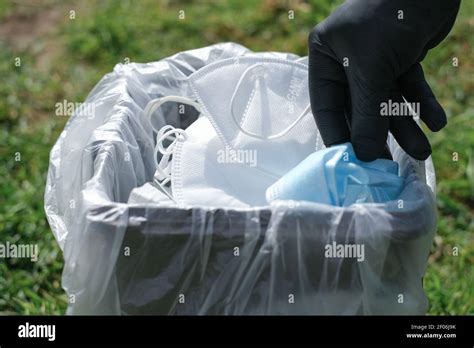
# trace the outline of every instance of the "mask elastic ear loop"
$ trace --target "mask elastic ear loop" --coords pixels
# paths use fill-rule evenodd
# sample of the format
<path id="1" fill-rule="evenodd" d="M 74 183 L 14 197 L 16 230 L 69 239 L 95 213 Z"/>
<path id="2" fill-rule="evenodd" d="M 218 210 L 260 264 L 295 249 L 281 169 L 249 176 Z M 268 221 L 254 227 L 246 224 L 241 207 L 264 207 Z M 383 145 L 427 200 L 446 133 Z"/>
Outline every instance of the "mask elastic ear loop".
<path id="1" fill-rule="evenodd" d="M 244 71 L 237 84 L 232 96 L 230 103 L 230 109 L 231 117 L 236 126 L 245 134 L 252 137 L 263 140 L 271 140 L 276 139 L 283 136 L 293 129 L 306 115 L 310 110 L 310 104 L 308 103 L 307 107 L 303 111 L 296 119 L 295 121 L 282 131 L 276 134 L 272 135 L 268 137 L 263 137 L 255 133 L 249 132 L 242 128 L 235 116 L 233 108 L 235 98 L 240 87 L 244 79 L 250 71 L 260 66 L 265 66 L 261 63 L 256 64 L 249 67 Z"/>
<path id="2" fill-rule="evenodd" d="M 176 141 L 179 140 L 183 141 L 187 140 L 187 136 L 186 131 L 180 128 L 175 128 L 171 125 L 167 125 L 160 130 L 157 135 L 157 145 L 156 147 L 158 151 L 164 155 L 172 154 L 172 150 Z M 163 145 L 163 140 L 169 140 L 173 142 L 165 149 Z M 173 140 L 172 136 L 176 137 Z"/>
<path id="3" fill-rule="evenodd" d="M 192 106 L 201 114 L 201 107 L 198 103 L 191 99 L 186 97 L 178 96 L 166 96 L 158 98 L 149 101 L 144 110 L 145 119 L 148 120 L 151 127 L 156 133 L 160 129 L 156 129 L 151 121 L 152 116 L 157 109 L 167 102 L 175 102 Z M 163 119 L 163 123 L 165 122 Z"/>
<path id="4" fill-rule="evenodd" d="M 181 129 L 174 131 L 170 131 L 176 129 L 170 125 L 166 125 L 158 129 L 155 128 L 151 119 L 155 111 L 165 103 L 168 102 L 175 102 L 184 104 L 189 105 L 193 107 L 201 114 L 201 107 L 198 103 L 191 99 L 187 97 L 177 96 L 166 96 L 150 100 L 144 110 L 145 119 L 147 119 L 151 128 L 157 133 L 157 144 L 154 151 L 154 159 L 156 167 L 158 168 L 159 164 L 157 160 L 158 152 L 165 154 L 172 150 L 172 146 L 179 136 L 185 137 L 186 135 L 185 131 Z M 164 149 L 162 143 L 164 139 L 173 140 L 173 143 L 168 147 L 168 151 Z M 174 135 L 177 136 L 175 140 L 169 138 L 170 135 Z M 161 139 L 162 135 L 166 133 L 168 135 Z"/>
<path id="5" fill-rule="evenodd" d="M 158 185 L 161 189 L 170 199 L 174 200 L 170 190 L 166 186 L 171 180 L 171 163 L 170 163 L 172 154 L 177 141 L 183 141 L 187 140 L 187 134 L 183 129 L 175 128 L 170 125 L 168 125 L 159 130 L 157 137 L 157 144 L 154 151 L 154 159 L 156 167 L 156 172 L 154 180 L 154 183 Z M 165 139 L 170 140 L 171 144 L 165 149 L 163 146 L 163 142 Z M 162 153 L 162 157 L 159 163 L 157 161 L 158 152 Z M 174 136 L 174 139 L 171 137 Z"/>
<path id="6" fill-rule="evenodd" d="M 185 130 L 174 127 L 170 125 L 165 125 L 159 129 L 156 129 L 151 119 L 155 111 L 165 103 L 168 102 L 175 102 L 192 106 L 200 113 L 202 113 L 200 104 L 189 98 L 180 96 L 166 96 L 149 101 L 144 110 L 144 118 L 148 121 L 149 125 L 157 134 L 156 145 L 154 151 L 154 160 L 157 170 L 158 178 L 154 178 L 154 183 L 172 200 L 174 200 L 170 190 L 166 186 L 171 180 L 171 172 L 170 161 L 176 141 L 184 141 L 188 138 Z M 165 149 L 162 142 L 166 139 L 172 143 Z M 163 154 L 159 164 L 157 159 L 159 152 Z M 162 124 L 164 124 L 165 120 L 162 120 Z M 173 140 L 172 136 L 176 137 Z"/>

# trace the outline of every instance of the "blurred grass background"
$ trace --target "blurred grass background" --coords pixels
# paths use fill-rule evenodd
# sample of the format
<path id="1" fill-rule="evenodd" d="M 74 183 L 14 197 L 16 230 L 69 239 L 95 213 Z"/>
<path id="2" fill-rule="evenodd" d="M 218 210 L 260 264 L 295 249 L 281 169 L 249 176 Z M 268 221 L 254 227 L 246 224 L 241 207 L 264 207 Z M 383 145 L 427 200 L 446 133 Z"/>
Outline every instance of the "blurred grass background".
<path id="1" fill-rule="evenodd" d="M 55 104 L 64 100 L 81 102 L 101 77 L 127 58 L 135 62 L 155 61 L 178 52 L 224 41 L 235 41 L 256 51 L 286 51 L 307 55 L 307 34 L 312 27 L 327 16 L 342 1 L 322 0 L 303 0 L 161 1 L 116 1 L 0 0 L 0 243 L 38 243 L 41 257 L 35 264 L 28 260 L 0 259 L 0 314 L 64 314 L 68 300 L 61 286 L 62 256 L 46 221 L 43 206 L 43 199 L 49 152 L 68 119 L 54 115 Z M 448 126 L 437 134 L 427 132 L 433 147 L 433 157 L 437 174 L 439 219 L 437 233 L 424 282 L 430 303 L 429 314 L 474 314 L 474 221 L 474 111 L 473 107 L 474 81 L 474 1 L 464 0 L 456 23 L 448 38 L 439 46 L 429 53 L 423 64 L 428 80 L 448 115 Z M 456 56 L 460 65 L 454 68 L 451 61 Z M 21 67 L 15 67 L 15 58 L 21 58 Z M 452 255 L 455 247 L 460 251 L 458 256 Z M 289 19 L 289 11 L 294 11 L 294 19 Z M 21 161 L 15 158 L 20 153 Z"/>

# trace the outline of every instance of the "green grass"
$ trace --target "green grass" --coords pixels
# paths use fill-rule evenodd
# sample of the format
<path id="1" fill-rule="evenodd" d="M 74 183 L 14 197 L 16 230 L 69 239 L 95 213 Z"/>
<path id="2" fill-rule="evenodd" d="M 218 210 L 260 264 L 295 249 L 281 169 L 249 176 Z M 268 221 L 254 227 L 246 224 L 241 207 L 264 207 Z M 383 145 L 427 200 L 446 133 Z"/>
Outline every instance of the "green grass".
<path id="1" fill-rule="evenodd" d="M 340 1 L 320 0 L 286 2 L 280 0 L 200 1 L 198 5 L 191 1 L 91 1 L 47 2 L 37 10 L 47 10 L 55 6 L 63 6 L 66 12 L 74 8 L 77 19 L 51 23 L 55 28 L 48 37 L 38 37 L 34 46 L 22 52 L 0 40 L 0 144 L 0 178 L 0 240 L 21 243 L 39 243 L 40 259 L 35 263 L 23 260 L 0 260 L 0 313 L 43 314 L 61 314 L 66 310 L 66 296 L 61 288 L 62 256 L 46 221 L 43 209 L 43 199 L 49 152 L 65 123 L 65 118 L 54 116 L 54 103 L 64 100 L 81 101 L 102 76 L 127 57 L 136 62 L 155 61 L 177 52 L 223 41 L 235 41 L 255 50 L 289 51 L 306 56 L 307 33 L 316 23 L 326 17 Z M 473 122 L 474 68 L 472 48 L 474 44 L 474 2 L 465 0 L 456 24 L 448 39 L 429 53 L 423 64 L 428 79 L 449 117 L 448 126 L 437 134 L 428 134 L 433 147 L 433 157 L 437 172 L 439 217 L 436 241 L 424 281 L 430 304 L 429 314 L 474 314 L 474 222 L 474 139 Z M 19 2 L 0 0 L 0 23 L 13 14 L 24 11 Z M 48 40 L 56 42 L 60 49 L 55 53 L 44 49 Z M 47 69 L 39 65 L 41 54 L 47 54 L 51 63 Z M 452 57 L 459 57 L 460 66 L 455 69 L 451 64 Z M 13 65 L 15 57 L 22 57 L 22 66 L 18 68 Z M 288 10 L 294 10 L 294 19 L 289 21 Z M 452 256 L 454 247 L 459 249 L 459 256 Z M 184 19 L 177 18 L 182 9 L 185 15 Z M 21 153 L 21 161 L 14 160 L 17 153 Z M 33 16 L 36 10 L 28 9 L 27 14 Z"/>

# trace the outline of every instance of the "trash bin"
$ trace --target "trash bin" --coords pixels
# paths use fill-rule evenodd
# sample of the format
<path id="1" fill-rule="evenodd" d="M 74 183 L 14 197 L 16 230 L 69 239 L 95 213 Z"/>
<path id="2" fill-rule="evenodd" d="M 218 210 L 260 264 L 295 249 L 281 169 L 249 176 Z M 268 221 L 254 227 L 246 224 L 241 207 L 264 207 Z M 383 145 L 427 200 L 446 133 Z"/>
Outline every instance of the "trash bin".
<path id="1" fill-rule="evenodd" d="M 149 100 L 169 95 L 192 96 L 183 79 L 203 67 L 219 60 L 250 55 L 281 58 L 306 63 L 306 59 L 292 54 L 271 52 L 254 53 L 236 43 L 223 43 L 199 49 L 183 52 L 157 62 L 145 64 L 119 64 L 97 84 L 84 103 L 88 113 L 76 110 L 51 151 L 45 198 L 45 210 L 51 228 L 64 255 L 65 264 L 62 284 L 69 297 L 68 314 L 408 314 L 424 314 L 429 306 L 421 284 L 436 225 L 435 176 L 431 158 L 422 162 L 410 158 L 390 135 L 389 147 L 406 182 L 398 200 L 382 203 L 355 204 L 348 207 L 337 207 L 308 202 L 278 201 L 266 206 L 234 209 L 176 205 L 172 203 L 127 203 L 131 190 L 154 180 L 154 135 L 142 114 Z M 171 103 L 162 110 L 167 123 L 184 128 L 197 116 L 191 108 L 187 109 L 185 117 L 176 117 L 176 106 Z"/>

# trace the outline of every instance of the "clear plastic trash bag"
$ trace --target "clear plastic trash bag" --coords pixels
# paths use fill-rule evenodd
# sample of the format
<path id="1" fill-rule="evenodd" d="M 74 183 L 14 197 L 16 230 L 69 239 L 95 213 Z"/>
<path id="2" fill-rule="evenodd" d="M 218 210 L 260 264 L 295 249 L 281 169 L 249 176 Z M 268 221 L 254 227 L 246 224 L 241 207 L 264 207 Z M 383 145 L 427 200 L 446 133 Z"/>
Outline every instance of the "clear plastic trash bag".
<path id="1" fill-rule="evenodd" d="M 429 306 L 421 284 L 436 225 L 435 176 L 431 158 L 423 162 L 412 160 L 391 137 L 389 143 L 392 154 L 405 178 L 405 186 L 398 200 L 380 204 L 357 204 L 344 208 L 306 202 L 279 201 L 269 206 L 238 209 L 218 209 L 176 206 L 172 202 L 127 204 L 131 190 L 152 181 L 155 170 L 153 157 L 154 137 L 143 116 L 143 110 L 151 99 L 169 95 L 192 95 L 183 81 L 186 76 L 215 61 L 227 58 L 255 54 L 265 57 L 277 57 L 306 63 L 306 59 L 283 53 L 254 53 L 235 43 L 223 43 L 177 54 L 161 61 L 145 64 L 119 64 L 99 82 L 84 102 L 92 107 L 87 118 L 79 112 L 72 116 L 51 152 L 45 197 L 45 209 L 50 226 L 64 254 L 65 264 L 62 284 L 70 299 L 67 314 L 424 314 Z M 192 108 L 186 110 L 186 117 L 177 116 L 176 105 L 170 104 L 160 110 L 168 123 L 185 129 L 197 116 Z"/>

